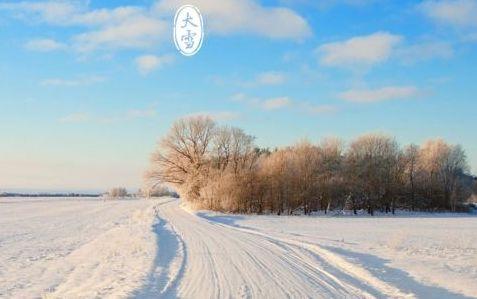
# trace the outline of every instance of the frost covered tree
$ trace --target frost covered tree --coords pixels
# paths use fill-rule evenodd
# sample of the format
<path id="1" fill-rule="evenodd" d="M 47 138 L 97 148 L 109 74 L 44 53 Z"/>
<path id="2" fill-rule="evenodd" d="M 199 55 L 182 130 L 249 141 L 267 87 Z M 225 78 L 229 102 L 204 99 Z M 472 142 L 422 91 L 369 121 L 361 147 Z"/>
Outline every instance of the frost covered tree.
<path id="1" fill-rule="evenodd" d="M 354 196 L 360 197 L 363 204 L 371 215 L 376 208 L 385 206 L 386 211 L 394 209 L 394 198 L 399 171 L 398 167 L 399 155 L 400 154 L 398 144 L 392 137 L 376 134 L 370 134 L 359 137 L 352 142 L 347 154 L 348 176 L 352 184 L 352 192 Z"/>
<path id="2" fill-rule="evenodd" d="M 343 151 L 344 147 L 342 141 L 336 138 L 327 138 L 322 141 L 319 147 L 319 159 L 317 172 L 318 184 L 318 190 L 321 201 L 321 208 L 328 212 L 331 208 L 333 204 L 339 204 L 337 201 L 344 197 L 343 174 Z M 344 201 L 340 204 L 344 205 Z"/>
<path id="3" fill-rule="evenodd" d="M 210 118 L 201 116 L 187 118 L 181 119 L 175 122 L 166 136 L 160 140 L 158 148 L 153 154 L 151 158 L 152 169 L 148 172 L 147 176 L 148 180 L 157 183 L 163 182 L 175 185 L 179 188 L 181 195 L 192 200 L 198 200 L 200 197 L 200 189 L 206 182 L 210 164 L 209 159 L 210 144 L 213 138 L 214 130 L 216 125 Z"/>
<path id="4" fill-rule="evenodd" d="M 246 209 L 247 203 L 242 200 L 243 196 L 236 195 L 239 191 L 243 192 L 247 190 L 242 184 L 250 183 L 249 173 L 252 169 L 257 158 L 254 150 L 253 137 L 244 133 L 241 129 L 228 127 L 219 127 L 211 118 L 204 116 L 195 116 L 181 119 L 175 122 L 166 136 L 160 140 L 158 147 L 151 157 L 151 168 L 147 175 L 147 179 L 151 185 L 162 183 L 170 184 L 175 187 L 183 197 L 199 205 L 218 209 L 222 207 L 226 201 L 218 202 L 217 197 L 222 196 L 225 188 L 235 188 L 226 194 L 227 199 L 235 195 L 233 200 L 235 205 L 228 205 L 227 209 L 236 210 Z"/>
<path id="5" fill-rule="evenodd" d="M 315 144 L 307 140 L 271 151 L 257 148 L 254 143 L 255 138 L 238 128 L 218 125 L 208 117 L 196 116 L 176 121 L 166 136 L 161 139 L 151 159 L 151 168 L 146 177 L 153 187 L 158 184 L 168 184 L 178 191 L 182 197 L 198 207 L 229 212 L 256 213 L 271 212 L 279 214 L 292 214 L 296 212 L 308 214 L 314 211 L 349 208 L 355 211 L 365 209 L 372 215 L 376 209 L 394 213 L 395 208 L 457 210 L 471 195 L 472 181 L 468 173 L 469 169 L 464 151 L 459 145 L 451 145 L 440 139 L 427 141 L 420 146 L 410 145 L 402 149 L 393 137 L 380 134 L 369 134 L 358 137 L 346 148 L 340 139 L 330 138 Z"/>
<path id="6" fill-rule="evenodd" d="M 420 151 L 420 165 L 422 172 L 422 184 L 424 188 L 425 197 L 431 201 L 429 206 L 442 209 L 450 209 L 454 212 L 458 202 L 463 200 L 462 196 L 458 191 L 463 187 L 462 177 L 468 172 L 469 168 L 464 151 L 459 145 L 450 145 L 440 138 L 435 140 L 429 140 L 422 145 Z"/>

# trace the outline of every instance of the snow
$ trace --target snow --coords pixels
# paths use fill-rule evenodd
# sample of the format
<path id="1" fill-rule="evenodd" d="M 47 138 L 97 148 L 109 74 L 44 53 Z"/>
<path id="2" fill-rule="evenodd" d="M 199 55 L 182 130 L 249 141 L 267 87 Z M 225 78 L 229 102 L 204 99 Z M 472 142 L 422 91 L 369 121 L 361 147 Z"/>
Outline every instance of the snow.
<path id="1" fill-rule="evenodd" d="M 146 201 L 114 201 L 105 202 L 97 199 L 83 200 L 36 199 L 32 200 L 18 199 L 2 199 L 0 203 L 0 298 L 29 298 L 42 296 L 54 298 L 61 297 L 65 298 L 78 297 L 86 298 L 107 296 L 114 297 L 123 297 L 140 287 L 156 251 L 155 235 L 150 229 L 154 220 L 154 203 Z"/>
<path id="2" fill-rule="evenodd" d="M 204 211 L 195 212 L 183 207 L 177 199 L 164 198 L 156 200 L 135 200 L 103 201 L 99 199 L 0 199 L 0 298 L 72 298 L 177 298 L 384 298 L 477 298 L 477 217 L 449 215 L 407 215 L 380 217 L 348 216 L 328 217 L 229 215 Z"/>

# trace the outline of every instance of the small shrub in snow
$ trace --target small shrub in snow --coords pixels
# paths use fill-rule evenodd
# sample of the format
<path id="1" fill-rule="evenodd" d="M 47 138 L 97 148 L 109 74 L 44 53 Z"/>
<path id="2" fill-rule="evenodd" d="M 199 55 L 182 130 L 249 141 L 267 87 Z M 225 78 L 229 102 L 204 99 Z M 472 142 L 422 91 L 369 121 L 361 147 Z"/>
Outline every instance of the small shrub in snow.
<path id="1" fill-rule="evenodd" d="M 128 197 L 128 193 L 126 188 L 120 187 L 116 187 L 118 188 L 113 188 L 107 193 L 107 197 L 111 199 L 115 199 Z"/>

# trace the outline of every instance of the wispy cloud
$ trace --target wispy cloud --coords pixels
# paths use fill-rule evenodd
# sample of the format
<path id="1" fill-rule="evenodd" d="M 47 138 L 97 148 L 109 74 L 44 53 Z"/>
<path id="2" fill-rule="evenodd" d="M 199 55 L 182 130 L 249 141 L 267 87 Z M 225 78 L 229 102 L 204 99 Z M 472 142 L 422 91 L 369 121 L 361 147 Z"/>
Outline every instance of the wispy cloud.
<path id="1" fill-rule="evenodd" d="M 313 115 L 334 113 L 338 111 L 338 107 L 334 105 L 325 105 L 327 104 L 319 105 L 313 104 L 305 102 L 299 104 L 300 109 L 304 111 L 306 113 Z"/>
<path id="2" fill-rule="evenodd" d="M 301 5 L 310 9 L 315 9 L 326 10 L 338 5 L 362 6 L 381 1 L 379 0 L 318 0 L 320 1 L 314 0 L 280 0 L 280 4 L 281 3 L 291 6 Z"/>
<path id="3" fill-rule="evenodd" d="M 97 29 L 74 36 L 73 48 L 81 52 L 88 52 L 100 49 L 148 49 L 159 43 L 161 39 L 165 37 L 167 25 L 165 21 L 143 15 L 137 15 L 128 17 L 118 24 L 110 24 L 101 26 Z"/>
<path id="4" fill-rule="evenodd" d="M 98 123 L 105 124 L 121 122 L 130 121 L 134 120 L 141 119 L 153 118 L 157 116 L 157 112 L 154 106 L 146 109 L 131 109 L 124 112 L 116 115 L 98 115 L 87 113 L 82 112 L 74 113 L 61 117 L 57 120 L 61 123 Z"/>
<path id="5" fill-rule="evenodd" d="M 45 52 L 49 52 L 67 49 L 67 45 L 65 44 L 52 39 L 34 39 L 25 43 L 24 48 L 31 51 Z"/>
<path id="6" fill-rule="evenodd" d="M 425 61 L 435 59 L 448 59 L 454 57 L 454 51 L 453 47 L 450 43 L 439 41 L 427 41 L 404 46 L 397 49 L 395 54 L 399 60 L 405 64 L 410 64 L 415 63 L 421 61 Z"/>
<path id="7" fill-rule="evenodd" d="M 72 79 L 58 78 L 50 78 L 42 80 L 40 83 L 43 86 L 55 86 L 72 87 L 90 85 L 106 81 L 107 78 L 102 76 L 98 76 L 94 75 L 95 76 L 84 76 Z"/>
<path id="8" fill-rule="evenodd" d="M 78 15 L 84 11 L 84 1 L 69 1 L 51 0 L 49 1 L 23 1 L 4 3 L 0 3 L 0 9 L 9 11 L 18 18 L 32 20 L 38 22 L 45 22 L 54 25 L 66 25 L 74 23 Z"/>
<path id="9" fill-rule="evenodd" d="M 256 84 L 261 85 L 278 85 L 283 84 L 286 80 L 286 76 L 284 73 L 275 71 L 267 71 L 269 72 L 264 72 L 257 75 L 255 80 Z"/>
<path id="10" fill-rule="evenodd" d="M 322 104 L 316 104 L 304 101 L 295 100 L 288 97 L 281 97 L 264 99 L 256 97 L 251 97 L 243 93 L 239 93 L 232 95 L 231 100 L 235 102 L 239 102 L 247 104 L 253 107 L 269 111 L 274 111 L 286 108 L 302 113 L 311 114 L 309 115 L 326 114 L 335 112 L 338 110 L 336 106 L 332 105 Z"/>
<path id="11" fill-rule="evenodd" d="M 263 72 L 259 72 L 255 74 L 250 78 L 246 79 L 235 76 L 231 76 L 229 77 L 221 75 L 213 75 L 209 77 L 209 80 L 216 85 L 224 86 L 229 85 L 233 85 L 242 88 L 253 88 L 271 86 L 275 86 L 284 84 L 287 80 L 287 76 L 284 72 L 278 71 L 265 71 Z"/>
<path id="12" fill-rule="evenodd" d="M 200 112 L 197 112 L 186 115 L 185 117 L 204 116 L 208 117 L 216 121 L 229 121 L 239 119 L 241 115 L 237 112 L 225 111 L 204 111 Z"/>
<path id="13" fill-rule="evenodd" d="M 90 120 L 90 115 L 86 113 L 73 113 L 59 118 L 59 122 L 62 123 L 81 123 L 86 122 Z"/>
<path id="14" fill-rule="evenodd" d="M 339 67 L 353 69 L 364 69 L 392 60 L 407 64 L 436 59 L 447 59 L 453 57 L 454 51 L 452 44 L 447 42 L 436 40 L 426 40 L 411 42 L 406 42 L 405 37 L 384 32 L 378 32 L 370 35 L 354 37 L 343 41 L 330 43 L 322 45 L 315 50 L 319 58 L 321 64 L 326 66 Z"/>
<path id="15" fill-rule="evenodd" d="M 254 102 L 260 100 L 257 98 L 252 98 L 246 94 L 244 93 L 234 93 L 230 98 L 231 101 L 236 102 Z"/>
<path id="16" fill-rule="evenodd" d="M 423 13 L 430 18 L 439 23 L 459 27 L 473 27 L 477 28 L 477 1 L 473 0 L 431 0 L 429 1 L 425 1 L 418 6 Z"/>
<path id="17" fill-rule="evenodd" d="M 274 98 L 268 99 L 262 102 L 261 105 L 265 110 L 274 110 L 283 108 L 288 106 L 291 104 L 291 100 L 287 97 L 281 97 L 277 98 Z"/>
<path id="18" fill-rule="evenodd" d="M 127 111 L 125 115 L 125 119 L 129 119 L 148 118 L 155 117 L 157 114 L 157 112 L 155 108 L 148 108 L 146 109 L 132 109 Z"/>
<path id="19" fill-rule="evenodd" d="M 141 74 L 146 75 L 157 69 L 158 69 L 168 64 L 172 64 L 174 60 L 174 56 L 170 55 L 157 56 L 153 55 L 144 55 L 136 58 L 135 62 L 138 70 Z"/>
<path id="20" fill-rule="evenodd" d="M 375 89 L 354 89 L 348 90 L 339 94 L 338 97 L 346 101 L 357 103 L 372 103 L 392 100 L 403 99 L 411 98 L 416 96 L 420 93 L 417 87 L 411 86 L 389 86 Z"/>
<path id="21" fill-rule="evenodd" d="M 329 43 L 319 46 L 316 50 L 319 57 L 319 60 L 322 65 L 340 67 L 372 66 L 385 61 L 390 57 L 394 48 L 401 42 L 402 38 L 401 36 L 392 34 L 385 32 L 378 32 L 370 35 L 362 36 L 358 36 L 342 41 Z"/>

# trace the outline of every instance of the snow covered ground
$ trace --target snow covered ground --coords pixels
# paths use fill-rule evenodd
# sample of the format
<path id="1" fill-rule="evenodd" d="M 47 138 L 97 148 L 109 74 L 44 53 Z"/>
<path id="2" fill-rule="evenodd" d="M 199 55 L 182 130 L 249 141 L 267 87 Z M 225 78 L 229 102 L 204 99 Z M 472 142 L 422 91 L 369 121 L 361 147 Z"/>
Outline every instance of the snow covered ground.
<path id="1" fill-rule="evenodd" d="M 296 217 L 226 215 L 208 212 L 192 212 L 183 207 L 174 199 L 116 201 L 57 199 L 28 200 L 24 199 L 0 199 L 0 298 L 125 298 L 291 298 L 477 298 L 477 217 L 457 217 L 450 215 L 415 217 Z"/>

